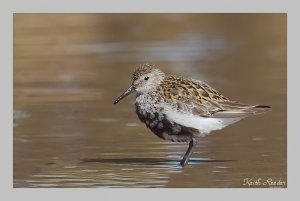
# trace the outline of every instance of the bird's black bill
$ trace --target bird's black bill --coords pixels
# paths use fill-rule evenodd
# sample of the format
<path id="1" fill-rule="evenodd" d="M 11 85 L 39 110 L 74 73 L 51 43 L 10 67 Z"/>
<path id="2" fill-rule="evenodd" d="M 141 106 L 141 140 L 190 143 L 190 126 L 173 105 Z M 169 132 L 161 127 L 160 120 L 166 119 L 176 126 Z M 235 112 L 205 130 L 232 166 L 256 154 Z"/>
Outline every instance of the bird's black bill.
<path id="1" fill-rule="evenodd" d="M 125 92 L 114 101 L 114 105 L 115 104 L 117 103 L 124 98 L 129 95 L 134 91 L 134 87 L 131 85 Z"/>

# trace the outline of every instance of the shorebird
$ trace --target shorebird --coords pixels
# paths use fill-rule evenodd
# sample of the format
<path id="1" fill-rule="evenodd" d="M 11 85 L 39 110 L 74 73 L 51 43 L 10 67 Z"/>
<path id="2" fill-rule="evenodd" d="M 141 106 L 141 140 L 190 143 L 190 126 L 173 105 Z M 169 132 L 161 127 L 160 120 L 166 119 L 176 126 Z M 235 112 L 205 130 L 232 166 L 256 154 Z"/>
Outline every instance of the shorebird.
<path id="1" fill-rule="evenodd" d="M 207 135 L 213 131 L 222 129 L 229 125 L 237 122 L 245 118 L 253 115 L 262 114 L 272 109 L 268 106 L 262 105 L 249 105 L 233 101 L 224 96 L 215 89 L 203 82 L 195 79 L 185 78 L 180 76 L 168 75 L 163 72 L 153 64 L 142 64 L 134 70 L 132 78 L 132 84 L 127 90 L 116 99 L 115 104 L 130 94 L 136 91 L 135 104 L 135 110 L 140 120 L 155 134 L 160 138 L 175 142 L 185 142 L 190 144 L 180 163 L 181 167 L 187 164 L 198 139 Z"/>

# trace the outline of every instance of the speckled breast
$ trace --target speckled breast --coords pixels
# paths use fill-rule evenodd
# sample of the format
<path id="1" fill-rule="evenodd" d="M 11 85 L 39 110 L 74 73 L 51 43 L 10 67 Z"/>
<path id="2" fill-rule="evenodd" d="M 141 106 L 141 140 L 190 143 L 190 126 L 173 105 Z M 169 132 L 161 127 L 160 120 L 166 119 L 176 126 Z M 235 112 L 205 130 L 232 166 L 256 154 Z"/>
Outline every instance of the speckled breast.
<path id="1" fill-rule="evenodd" d="M 137 94 L 135 104 L 135 109 L 138 116 L 141 121 L 145 123 L 148 128 L 155 134 L 159 137 L 165 140 L 180 142 L 188 142 L 192 139 L 193 135 L 193 131 L 174 122 L 169 121 L 164 113 L 164 108 L 161 106 L 159 98 L 154 95 L 156 94 Z"/>

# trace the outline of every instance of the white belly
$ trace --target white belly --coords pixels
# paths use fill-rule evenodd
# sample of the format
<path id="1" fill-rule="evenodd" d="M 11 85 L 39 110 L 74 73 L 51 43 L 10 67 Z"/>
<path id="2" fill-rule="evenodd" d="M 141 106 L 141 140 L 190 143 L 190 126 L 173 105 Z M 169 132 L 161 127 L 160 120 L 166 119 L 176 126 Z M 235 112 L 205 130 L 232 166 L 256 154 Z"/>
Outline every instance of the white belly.
<path id="1" fill-rule="evenodd" d="M 172 110 L 165 110 L 166 117 L 171 121 L 175 122 L 178 124 L 196 129 L 199 131 L 200 136 L 204 136 L 215 130 L 219 130 L 224 128 L 225 127 L 238 121 L 242 119 L 240 118 L 211 118 L 198 116 L 192 115 L 194 114 L 180 112 Z"/>

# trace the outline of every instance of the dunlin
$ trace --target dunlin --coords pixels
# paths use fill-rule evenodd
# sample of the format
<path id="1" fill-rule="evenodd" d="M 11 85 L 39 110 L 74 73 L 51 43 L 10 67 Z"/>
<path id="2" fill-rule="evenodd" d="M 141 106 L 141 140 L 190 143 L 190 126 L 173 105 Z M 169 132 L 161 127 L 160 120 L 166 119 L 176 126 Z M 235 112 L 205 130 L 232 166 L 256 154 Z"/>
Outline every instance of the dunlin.
<path id="1" fill-rule="evenodd" d="M 249 105 L 230 100 L 204 82 L 198 80 L 185 78 L 179 76 L 167 75 L 154 65 L 150 64 L 142 64 L 134 70 L 131 85 L 121 96 L 117 98 L 114 104 L 118 103 L 121 99 L 136 91 L 135 106 L 136 112 L 140 120 L 145 123 L 148 128 L 155 134 L 162 139 L 177 142 L 185 142 L 189 143 L 188 148 L 180 163 L 183 166 L 187 164 L 198 139 L 207 135 L 215 130 L 219 130 L 242 119 L 253 115 L 265 113 L 271 109 L 269 106 L 257 105 Z"/>

